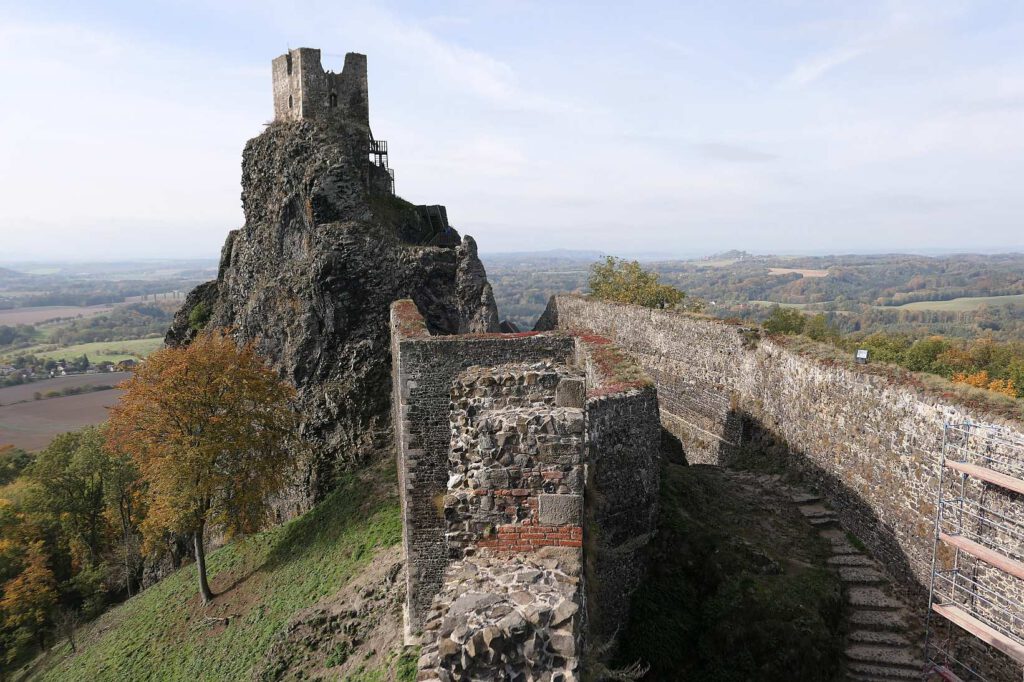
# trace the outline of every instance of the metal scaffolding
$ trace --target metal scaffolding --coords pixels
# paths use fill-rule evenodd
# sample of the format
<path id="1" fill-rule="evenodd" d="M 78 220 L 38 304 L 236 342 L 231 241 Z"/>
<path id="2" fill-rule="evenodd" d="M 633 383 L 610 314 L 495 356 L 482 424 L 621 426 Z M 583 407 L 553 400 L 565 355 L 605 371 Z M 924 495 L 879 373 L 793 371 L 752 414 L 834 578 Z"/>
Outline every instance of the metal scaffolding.
<path id="1" fill-rule="evenodd" d="M 381 140 L 375 140 L 371 135 L 368 140 L 367 157 L 370 164 L 386 170 L 390 178 L 390 185 L 389 192 L 393 195 L 395 191 L 394 182 L 394 171 L 388 166 L 388 145 L 387 141 Z"/>
<path id="2" fill-rule="evenodd" d="M 968 422 L 945 424 L 934 525 L 934 541 L 924 653 L 932 674 L 949 681 L 987 680 L 979 670 L 977 649 L 962 644 L 965 631 L 1024 667 L 1024 604 L 1019 599 L 1024 590 L 1024 441 L 1017 433 L 996 425 Z"/>

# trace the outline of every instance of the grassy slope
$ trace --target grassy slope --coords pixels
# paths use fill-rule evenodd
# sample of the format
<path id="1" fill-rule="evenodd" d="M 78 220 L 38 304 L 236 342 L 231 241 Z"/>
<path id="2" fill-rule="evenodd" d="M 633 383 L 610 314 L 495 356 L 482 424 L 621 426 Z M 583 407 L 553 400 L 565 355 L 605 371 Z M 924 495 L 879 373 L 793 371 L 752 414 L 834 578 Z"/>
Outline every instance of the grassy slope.
<path id="1" fill-rule="evenodd" d="M 274 635 L 296 612 L 337 591 L 373 558 L 376 549 L 397 544 L 401 534 L 394 470 L 377 467 L 358 478 L 352 477 L 313 510 L 293 521 L 212 552 L 208 560 L 213 590 L 221 593 L 212 606 L 204 610 L 198 601 L 195 570 L 191 564 L 81 629 L 76 656 L 67 643 L 59 644 L 41 661 L 33 679 L 70 681 L 79 680 L 209 680 L 250 679 L 254 669 L 258 669 Z M 227 624 L 204 620 L 208 615 L 231 618 Z M 367 681 L 384 678 L 371 672 L 364 676 Z"/>
<path id="2" fill-rule="evenodd" d="M 623 668 L 638 660 L 652 665 L 647 680 L 683 679 L 710 682 L 743 682 L 754 679 L 817 682 L 834 678 L 841 658 L 841 588 L 838 578 L 824 568 L 828 549 L 787 500 L 769 502 L 756 491 L 742 489 L 714 467 L 667 464 L 663 470 L 659 531 L 654 543 L 648 578 L 634 598 L 630 621 L 620 634 L 621 646 L 616 665 Z"/>
<path id="3" fill-rule="evenodd" d="M 1009 304 L 1024 304 L 1024 294 L 1017 295 L 966 297 L 940 301 L 921 301 L 908 303 L 895 307 L 875 306 L 880 309 L 915 310 L 950 311 L 971 311 L 979 309 L 982 305 L 995 306 Z"/>

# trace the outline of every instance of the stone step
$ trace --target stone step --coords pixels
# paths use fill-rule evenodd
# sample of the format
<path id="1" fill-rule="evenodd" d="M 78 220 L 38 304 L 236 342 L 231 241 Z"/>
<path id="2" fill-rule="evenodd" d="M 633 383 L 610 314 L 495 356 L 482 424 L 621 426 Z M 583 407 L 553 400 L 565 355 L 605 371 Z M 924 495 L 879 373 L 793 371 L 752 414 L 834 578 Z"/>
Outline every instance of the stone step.
<path id="1" fill-rule="evenodd" d="M 804 516 L 808 518 L 833 517 L 836 516 L 834 512 L 820 504 L 807 504 L 798 507 L 799 512 Z"/>
<path id="2" fill-rule="evenodd" d="M 878 585 L 886 582 L 886 577 L 881 573 L 872 567 L 852 566 L 841 566 L 838 570 L 840 578 L 843 582 L 851 584 L 872 585 Z"/>
<path id="3" fill-rule="evenodd" d="M 822 527 L 832 527 L 837 526 L 838 523 L 836 517 L 818 517 L 808 519 L 809 523 L 813 526 L 821 528 Z"/>
<path id="4" fill-rule="evenodd" d="M 856 644 L 848 647 L 845 652 L 847 658 L 853 661 L 888 667 L 905 668 L 918 671 L 924 669 L 924 663 L 918 656 L 918 652 L 905 646 L 870 645 L 864 644 Z"/>
<path id="5" fill-rule="evenodd" d="M 855 607 L 868 608 L 880 610 L 890 610 L 899 609 L 903 607 L 902 603 L 875 587 L 863 586 L 851 587 L 847 590 L 847 602 Z"/>
<path id="6" fill-rule="evenodd" d="M 859 550 L 849 543 L 839 543 L 837 544 L 833 544 L 831 550 L 834 555 L 857 555 L 862 553 Z"/>
<path id="7" fill-rule="evenodd" d="M 848 674 L 845 678 L 851 682 L 904 682 L 905 677 L 894 677 L 885 673 L 878 675 L 866 675 Z M 925 678 L 919 677 L 917 679 L 921 680 Z"/>
<path id="8" fill-rule="evenodd" d="M 869 557 L 863 554 L 853 554 L 851 555 L 841 555 L 830 557 L 826 562 L 832 566 L 854 566 L 871 567 L 875 566 L 875 562 Z"/>
<path id="9" fill-rule="evenodd" d="M 859 628 L 877 631 L 894 631 L 901 632 L 905 630 L 908 625 L 900 611 L 886 611 L 864 610 L 857 609 L 851 613 L 849 619 L 850 624 Z"/>
<path id="10" fill-rule="evenodd" d="M 850 542 L 849 541 L 846 534 L 842 529 L 828 529 L 819 531 L 819 536 L 833 544 Z"/>
<path id="11" fill-rule="evenodd" d="M 832 545 L 832 552 L 835 554 L 857 554 L 861 552 L 850 543 L 845 532 L 840 528 L 819 529 L 818 535 L 827 541 Z"/>
<path id="12" fill-rule="evenodd" d="M 910 642 L 900 633 L 893 631 L 855 630 L 849 633 L 848 638 L 850 641 L 862 644 L 886 644 L 896 646 L 910 646 Z"/>
<path id="13" fill-rule="evenodd" d="M 803 504 L 819 502 L 821 501 L 821 497 L 817 495 L 801 492 L 792 495 L 791 499 L 797 504 Z"/>
<path id="14" fill-rule="evenodd" d="M 903 682 L 907 679 L 904 677 L 897 677 L 889 673 L 851 673 L 849 671 L 844 679 L 854 682 Z M 924 676 L 918 673 L 918 677 L 912 679 L 921 680 L 925 680 Z"/>
<path id="15" fill-rule="evenodd" d="M 913 680 L 920 681 L 922 678 L 922 670 L 915 670 L 907 668 L 891 667 L 858 662 L 852 662 L 848 664 L 847 668 L 850 673 L 861 676 L 861 679 L 884 681 L 898 681 Z"/>

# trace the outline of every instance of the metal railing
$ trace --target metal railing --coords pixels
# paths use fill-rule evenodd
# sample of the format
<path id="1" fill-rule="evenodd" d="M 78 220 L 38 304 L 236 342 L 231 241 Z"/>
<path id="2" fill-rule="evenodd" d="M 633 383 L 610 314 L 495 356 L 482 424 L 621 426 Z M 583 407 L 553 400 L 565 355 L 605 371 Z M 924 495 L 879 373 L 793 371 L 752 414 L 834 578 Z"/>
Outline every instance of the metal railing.
<path id="1" fill-rule="evenodd" d="M 1024 627 L 1024 604 L 1011 599 L 987 586 L 961 570 L 938 571 L 935 577 L 938 587 L 937 593 L 944 598 L 942 604 L 960 606 L 978 620 L 1011 639 L 1021 641 L 1021 634 Z M 949 588 L 947 592 L 941 588 Z"/>

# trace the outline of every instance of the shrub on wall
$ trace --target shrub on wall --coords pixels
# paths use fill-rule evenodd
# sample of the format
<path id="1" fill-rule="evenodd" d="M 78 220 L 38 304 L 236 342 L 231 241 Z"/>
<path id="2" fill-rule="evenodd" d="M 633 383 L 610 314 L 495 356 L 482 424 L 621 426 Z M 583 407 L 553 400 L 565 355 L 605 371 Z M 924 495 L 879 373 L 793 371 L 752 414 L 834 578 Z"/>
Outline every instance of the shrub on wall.
<path id="1" fill-rule="evenodd" d="M 685 293 L 669 285 L 661 284 L 657 273 L 645 269 L 636 261 L 629 261 L 609 256 L 604 261 L 592 264 L 588 285 L 593 296 L 601 300 L 620 303 L 635 304 L 650 308 L 673 309 L 684 301 Z"/>
<path id="2" fill-rule="evenodd" d="M 766 331 L 771 334 L 799 334 L 803 332 L 807 321 L 806 317 L 796 309 L 783 307 L 774 307 L 768 319 L 764 322 L 763 326 Z"/>

